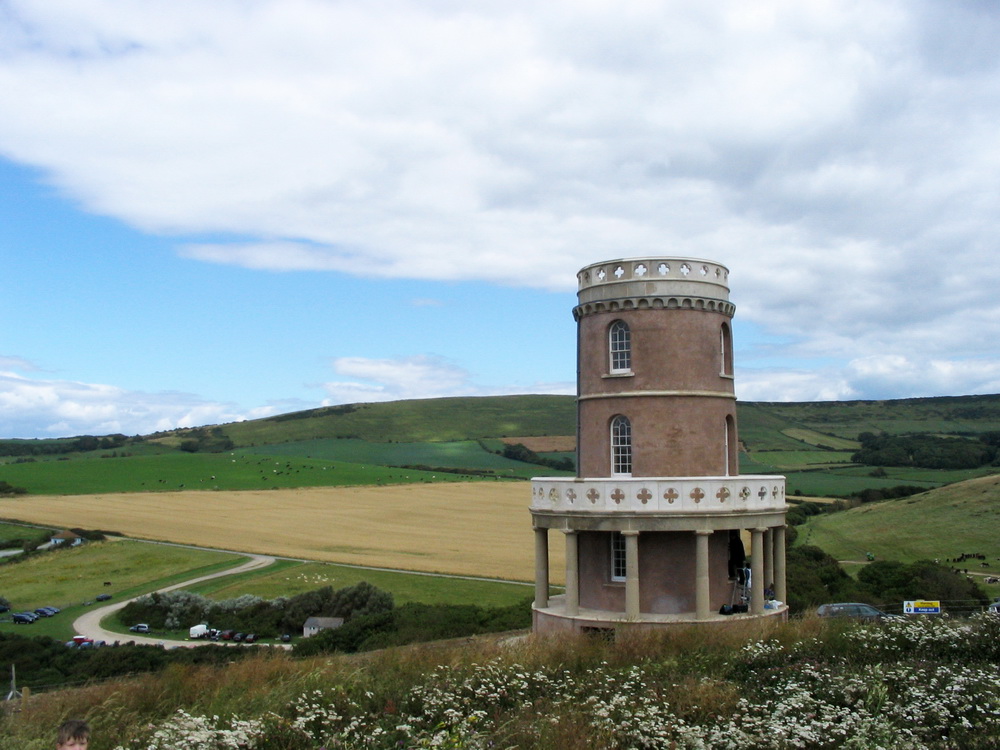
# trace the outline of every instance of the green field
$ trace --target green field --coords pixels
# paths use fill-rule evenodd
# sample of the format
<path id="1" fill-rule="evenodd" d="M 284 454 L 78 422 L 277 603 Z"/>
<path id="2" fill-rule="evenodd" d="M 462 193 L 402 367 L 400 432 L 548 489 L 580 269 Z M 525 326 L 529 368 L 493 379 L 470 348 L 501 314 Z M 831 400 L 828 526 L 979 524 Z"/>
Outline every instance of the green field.
<path id="1" fill-rule="evenodd" d="M 430 481 L 468 481 L 477 477 L 467 475 L 386 467 L 373 462 L 364 464 L 338 460 L 309 459 L 288 455 L 262 454 L 233 451 L 224 453 L 170 453 L 161 455 L 111 458 L 82 457 L 71 460 L 49 459 L 26 463 L 10 464 L 0 467 L 0 476 L 13 485 L 26 488 L 30 494 L 81 494 L 177 490 L 238 490 L 324 486 L 348 486 L 408 483 Z"/>
<path id="2" fill-rule="evenodd" d="M 477 441 L 405 442 L 375 443 L 353 438 L 335 439 L 327 438 L 281 444 L 272 444 L 259 448 L 242 449 L 243 453 L 283 456 L 374 464 L 385 466 L 424 466 L 471 470 L 489 470 L 503 476 L 528 477 L 551 471 L 538 466 L 508 459 L 485 450 Z M 501 441 L 490 441 L 497 449 L 502 449 Z"/>
<path id="3" fill-rule="evenodd" d="M 6 562 L 0 565 L 0 594 L 9 600 L 14 611 L 31 610 L 43 606 L 55 606 L 63 610 L 54 617 L 40 619 L 32 625 L 14 625 L 9 622 L 0 623 L 0 629 L 27 635 L 48 635 L 64 640 L 73 635 L 72 623 L 99 594 L 110 594 L 115 601 L 125 599 L 185 580 L 238 565 L 247 559 L 243 556 L 221 552 L 125 540 L 91 542 L 74 548 L 38 554 L 26 559 Z"/>
<path id="4" fill-rule="evenodd" d="M 33 540 L 39 538 L 49 530 L 34 526 L 30 526 L 21 524 L 10 524 L 0 522 L 0 549 L 12 547 L 21 547 L 20 540 Z"/>
<path id="5" fill-rule="evenodd" d="M 869 551 L 878 559 L 912 562 L 918 560 L 939 560 L 944 564 L 964 553 L 986 555 L 985 566 L 979 561 L 967 561 L 954 566 L 969 570 L 974 577 L 1000 576 L 1000 536 L 996 533 L 1000 525 L 1000 476 L 995 475 L 940 488 L 906 498 L 867 504 L 847 511 L 811 517 L 807 523 L 798 527 L 797 544 L 816 545 L 841 561 L 863 561 Z M 984 587 L 994 596 L 1000 594 L 1000 584 Z"/>
<path id="6" fill-rule="evenodd" d="M 233 598 L 243 594 L 255 595 L 267 599 L 294 595 L 326 586 L 339 589 L 365 581 L 392 594 L 397 605 L 413 602 L 432 604 L 475 604 L 481 606 L 507 606 L 533 596 L 533 588 L 528 585 L 453 577 L 414 574 L 325 563 L 307 563 L 288 561 L 278 561 L 267 569 L 205 582 L 186 589 L 216 599 Z"/>

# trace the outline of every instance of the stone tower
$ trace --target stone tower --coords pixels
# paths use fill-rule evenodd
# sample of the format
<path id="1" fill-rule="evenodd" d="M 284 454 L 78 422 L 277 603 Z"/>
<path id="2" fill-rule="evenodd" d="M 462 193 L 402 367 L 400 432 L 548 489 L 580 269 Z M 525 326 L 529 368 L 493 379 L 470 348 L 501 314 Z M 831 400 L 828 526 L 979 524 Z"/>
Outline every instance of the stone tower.
<path id="1" fill-rule="evenodd" d="M 575 630 L 635 625 L 654 627 L 694 621 L 720 621 L 730 618 L 719 611 L 734 604 L 738 617 L 785 616 L 784 532 L 786 511 L 783 476 L 739 476 L 731 321 L 736 308 L 729 300 L 728 269 L 715 262 L 687 258 L 651 257 L 608 261 L 587 266 L 579 272 L 578 304 L 574 310 L 578 335 L 578 391 L 577 478 L 534 478 L 531 509 L 536 541 L 536 587 L 533 622 L 536 631 Z M 549 597 L 548 529 L 557 529 L 566 535 L 566 595 Z M 750 568 L 746 569 L 743 536 L 750 536 Z"/>

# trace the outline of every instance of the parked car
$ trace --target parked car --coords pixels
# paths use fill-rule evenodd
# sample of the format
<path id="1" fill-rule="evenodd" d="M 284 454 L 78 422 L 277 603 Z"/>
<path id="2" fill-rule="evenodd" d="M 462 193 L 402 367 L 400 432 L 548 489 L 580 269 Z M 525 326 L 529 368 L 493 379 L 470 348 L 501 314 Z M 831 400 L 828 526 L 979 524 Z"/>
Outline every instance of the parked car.
<path id="1" fill-rule="evenodd" d="M 20 612 L 13 615 L 12 619 L 15 624 L 33 624 L 39 617 L 32 612 Z"/>
<path id="2" fill-rule="evenodd" d="M 151 627 L 147 624 L 135 624 L 128 629 L 132 632 L 139 633 L 147 633 L 151 632 Z"/>
<path id="3" fill-rule="evenodd" d="M 50 608 L 44 607 L 34 609 L 34 613 L 42 617 L 52 617 L 55 613 Z"/>
<path id="4" fill-rule="evenodd" d="M 96 601 L 101 602 L 109 600 L 113 597 L 111 596 L 113 595 L 104 593 L 96 596 L 95 599 Z"/>
<path id="5" fill-rule="evenodd" d="M 232 640 L 235 642 L 242 642 L 244 638 L 244 634 L 242 632 L 238 632 L 233 635 Z"/>
<path id="6" fill-rule="evenodd" d="M 994 614 L 1000 614 L 1000 600 L 992 602 L 987 608 L 987 611 Z"/>
<path id="7" fill-rule="evenodd" d="M 243 643 L 253 643 L 258 640 L 258 636 L 254 633 L 250 633 L 245 635 L 243 639 Z"/>
<path id="8" fill-rule="evenodd" d="M 232 640 L 234 636 L 236 631 L 232 630 L 223 630 L 219 637 L 223 640 Z"/>
<path id="9" fill-rule="evenodd" d="M 878 620 L 892 616 L 873 606 L 865 603 L 849 602 L 851 603 L 833 603 L 821 605 L 817 610 L 817 615 L 821 617 L 846 617 L 865 620 Z"/>

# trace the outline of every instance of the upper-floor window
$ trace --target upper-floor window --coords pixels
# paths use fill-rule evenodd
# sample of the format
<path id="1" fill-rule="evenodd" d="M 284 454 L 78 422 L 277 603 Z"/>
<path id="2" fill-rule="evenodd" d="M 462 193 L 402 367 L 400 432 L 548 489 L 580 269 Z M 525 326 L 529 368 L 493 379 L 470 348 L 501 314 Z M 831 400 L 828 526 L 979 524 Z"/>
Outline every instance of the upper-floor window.
<path id="1" fill-rule="evenodd" d="M 611 428 L 611 451 L 612 475 L 632 475 L 632 440 L 631 425 L 629 419 L 621 414 L 612 419 Z"/>
<path id="2" fill-rule="evenodd" d="M 733 376 L 733 349 L 731 329 L 728 324 L 723 323 L 721 327 L 720 336 L 720 374 L 724 376 Z"/>
<path id="3" fill-rule="evenodd" d="M 620 319 L 611 324 L 609 331 L 609 346 L 610 372 L 616 373 L 631 372 L 631 341 L 629 325 Z"/>

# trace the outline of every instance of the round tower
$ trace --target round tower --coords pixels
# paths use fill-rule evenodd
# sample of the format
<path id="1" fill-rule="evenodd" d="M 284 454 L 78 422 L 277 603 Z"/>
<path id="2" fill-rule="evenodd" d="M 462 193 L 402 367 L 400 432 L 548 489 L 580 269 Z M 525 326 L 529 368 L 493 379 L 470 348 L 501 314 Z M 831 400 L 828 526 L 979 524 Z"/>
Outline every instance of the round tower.
<path id="1" fill-rule="evenodd" d="M 577 478 L 534 478 L 531 509 L 536 542 L 534 626 L 537 631 L 574 630 L 628 626 L 658 627 L 684 623 L 785 615 L 785 477 L 739 475 L 731 323 L 736 307 L 729 301 L 728 268 L 710 260 L 670 257 L 641 257 L 593 263 L 579 271 L 578 305 L 573 309 L 578 335 Z M 548 531 L 554 529 L 566 534 L 566 595 L 549 596 Z M 750 538 L 749 566 L 743 539 Z"/>
<path id="2" fill-rule="evenodd" d="M 578 325 L 578 472 L 581 477 L 636 476 L 712 476 L 734 474 L 737 464 L 735 392 L 733 382 L 731 321 L 736 307 L 729 302 L 728 269 L 715 262 L 681 258 L 640 258 L 596 263 L 579 271 L 579 303 L 573 312 Z"/>

